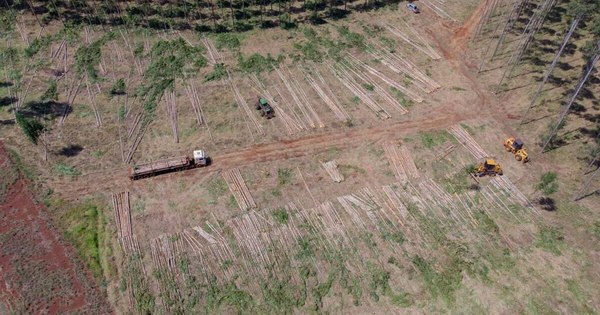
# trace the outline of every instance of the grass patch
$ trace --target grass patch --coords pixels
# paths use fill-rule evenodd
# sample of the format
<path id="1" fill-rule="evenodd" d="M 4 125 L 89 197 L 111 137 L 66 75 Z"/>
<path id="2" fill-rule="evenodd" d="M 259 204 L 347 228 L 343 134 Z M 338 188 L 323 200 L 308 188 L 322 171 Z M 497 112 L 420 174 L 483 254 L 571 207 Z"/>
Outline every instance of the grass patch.
<path id="1" fill-rule="evenodd" d="M 254 73 L 258 74 L 265 71 L 270 71 L 274 67 L 276 67 L 283 58 L 281 56 L 277 59 L 273 58 L 269 53 L 266 57 L 256 53 L 255 53 L 245 58 L 241 53 L 238 57 L 237 63 L 238 67 L 242 72 L 249 73 Z"/>
<path id="2" fill-rule="evenodd" d="M 24 175 L 27 179 L 32 181 L 36 179 L 36 176 L 34 172 L 29 168 L 25 165 L 20 155 L 15 151 L 11 149 L 7 149 L 10 159 L 14 164 L 20 173 Z"/>
<path id="3" fill-rule="evenodd" d="M 471 136 L 475 136 L 475 132 L 469 125 L 462 123 L 459 125 L 468 132 Z"/>
<path id="4" fill-rule="evenodd" d="M 337 166 L 339 167 L 338 168 L 342 174 L 346 177 L 356 174 L 365 175 L 367 171 L 360 167 L 353 165 L 345 164 L 341 164 Z"/>
<path id="5" fill-rule="evenodd" d="M 230 195 L 228 202 L 228 206 L 231 208 L 238 208 L 238 204 L 234 196 L 235 195 Z"/>
<path id="6" fill-rule="evenodd" d="M 240 49 L 241 43 L 239 36 L 235 34 L 231 33 L 220 33 L 222 34 L 218 34 L 215 38 L 215 45 L 217 49 L 222 50 L 225 48 L 231 51 L 236 51 Z"/>
<path id="7" fill-rule="evenodd" d="M 564 244 L 564 236 L 561 230 L 554 227 L 542 227 L 539 231 L 535 246 L 547 252 L 557 255 L 562 254 L 560 249 Z"/>
<path id="8" fill-rule="evenodd" d="M 396 99 L 403 107 L 408 108 L 412 107 L 415 103 L 410 99 L 401 91 L 394 87 L 390 87 L 390 90 Z"/>
<path id="9" fill-rule="evenodd" d="M 289 219 L 289 215 L 285 209 L 281 208 L 276 210 L 272 213 L 275 220 L 281 224 L 287 224 Z"/>
<path id="10" fill-rule="evenodd" d="M 420 131 L 418 135 L 419 135 L 421 142 L 421 143 L 425 148 L 430 149 L 451 139 L 451 137 L 449 133 L 443 130 L 441 131 L 421 132 Z"/>
<path id="11" fill-rule="evenodd" d="M 61 223 L 65 232 L 66 237 L 75 247 L 80 257 L 96 277 L 101 277 L 103 269 L 101 262 L 100 251 L 100 240 L 104 238 L 105 228 L 105 221 L 96 205 L 90 203 L 86 203 L 74 207 L 65 212 L 61 217 Z"/>
<path id="12" fill-rule="evenodd" d="M 81 175 L 81 172 L 73 167 L 65 164 L 63 163 L 59 163 L 54 166 L 54 171 L 58 174 L 64 176 L 75 177 Z"/>
<path id="13" fill-rule="evenodd" d="M 219 63 L 213 65 L 213 71 L 206 75 L 205 74 L 204 80 L 205 82 L 212 81 L 216 81 L 226 76 L 227 73 L 225 65 L 221 63 Z"/>
<path id="14" fill-rule="evenodd" d="M 465 91 L 467 90 L 463 88 L 458 86 L 455 86 L 451 87 L 451 90 L 456 91 Z"/>
<path id="15" fill-rule="evenodd" d="M 288 184 L 292 181 L 293 177 L 293 174 L 291 169 L 284 168 L 282 169 L 278 169 L 277 176 L 278 181 L 278 185 L 282 186 Z"/>
<path id="16" fill-rule="evenodd" d="M 592 226 L 590 229 L 590 231 L 595 237 L 600 239 L 600 221 L 596 221 Z"/>
<path id="17" fill-rule="evenodd" d="M 558 188 L 557 175 L 557 173 L 553 172 L 546 172 L 541 176 L 540 181 L 540 182 L 536 184 L 535 188 L 537 191 L 541 191 L 543 195 L 547 196 L 552 194 L 556 192 Z"/>
<path id="18" fill-rule="evenodd" d="M 462 279 L 461 269 L 456 269 L 453 263 L 449 264 L 446 270 L 439 272 L 435 270 L 431 264 L 420 256 L 415 256 L 412 260 L 413 264 L 422 275 L 425 282 L 425 289 L 430 293 L 433 298 L 441 297 L 449 304 L 453 302 L 455 297 L 454 293 L 460 286 Z"/>
<path id="19" fill-rule="evenodd" d="M 110 93 L 110 95 L 124 95 L 126 92 L 126 86 L 125 81 L 123 78 L 119 78 L 113 85 L 111 88 Z"/>
<path id="20" fill-rule="evenodd" d="M 224 179 L 220 178 L 215 178 L 208 183 L 207 188 L 208 191 L 210 195 L 213 199 L 216 199 L 226 193 L 228 189 L 228 186 Z"/>

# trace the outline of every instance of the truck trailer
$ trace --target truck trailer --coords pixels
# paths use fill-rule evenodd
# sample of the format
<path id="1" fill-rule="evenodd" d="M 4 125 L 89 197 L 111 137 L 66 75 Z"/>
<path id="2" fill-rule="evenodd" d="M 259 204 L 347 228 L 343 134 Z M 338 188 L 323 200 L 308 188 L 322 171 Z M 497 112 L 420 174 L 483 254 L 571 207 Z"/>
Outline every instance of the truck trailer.
<path id="1" fill-rule="evenodd" d="M 195 150 L 193 153 L 193 158 L 186 156 L 175 157 L 138 165 L 131 168 L 130 173 L 130 179 L 135 180 L 167 173 L 184 170 L 205 166 L 209 165 L 209 158 L 206 157 L 203 150 Z"/>

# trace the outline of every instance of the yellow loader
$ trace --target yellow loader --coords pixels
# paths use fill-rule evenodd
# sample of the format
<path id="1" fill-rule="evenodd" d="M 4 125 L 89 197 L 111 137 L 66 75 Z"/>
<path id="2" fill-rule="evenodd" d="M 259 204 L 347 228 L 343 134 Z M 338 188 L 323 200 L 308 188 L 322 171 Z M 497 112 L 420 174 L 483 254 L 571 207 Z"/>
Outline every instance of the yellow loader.
<path id="1" fill-rule="evenodd" d="M 504 143 L 504 146 L 507 152 L 511 152 L 514 156 L 517 161 L 523 161 L 521 162 L 526 163 L 529 161 L 529 157 L 524 145 L 523 141 L 519 139 L 515 139 L 514 137 L 509 137 L 511 138 L 506 139 Z"/>

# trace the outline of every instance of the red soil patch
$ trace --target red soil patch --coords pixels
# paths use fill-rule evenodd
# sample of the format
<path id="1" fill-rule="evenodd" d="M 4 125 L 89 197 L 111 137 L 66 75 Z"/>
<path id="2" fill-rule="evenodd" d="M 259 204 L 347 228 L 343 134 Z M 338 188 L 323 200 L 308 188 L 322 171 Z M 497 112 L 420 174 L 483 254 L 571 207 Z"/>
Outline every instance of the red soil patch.
<path id="1" fill-rule="evenodd" d="M 109 312 L 102 296 L 90 275 L 75 258 L 75 250 L 66 244 L 59 233 L 53 226 L 47 215 L 45 207 L 37 203 L 24 178 L 20 178 L 8 188 L 4 203 L 0 205 L 0 297 L 6 305 L 16 313 L 41 313 L 52 314 L 72 312 L 99 313 Z M 14 168 L 1 141 L 0 144 L 0 174 Z"/>

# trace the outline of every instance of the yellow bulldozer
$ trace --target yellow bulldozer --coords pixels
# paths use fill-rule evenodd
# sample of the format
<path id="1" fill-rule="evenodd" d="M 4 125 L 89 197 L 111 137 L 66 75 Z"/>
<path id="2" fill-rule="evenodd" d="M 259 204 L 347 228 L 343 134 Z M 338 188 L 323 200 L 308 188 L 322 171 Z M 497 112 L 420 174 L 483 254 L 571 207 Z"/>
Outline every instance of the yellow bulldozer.
<path id="1" fill-rule="evenodd" d="M 493 159 L 485 159 L 485 160 L 475 166 L 474 175 L 478 177 L 489 176 L 503 175 L 503 171 L 500 165 Z"/>
<path id="2" fill-rule="evenodd" d="M 514 137 L 509 137 L 511 138 L 506 139 L 504 143 L 504 146 L 507 152 L 511 152 L 514 156 L 517 161 L 523 161 L 521 162 L 526 163 L 529 161 L 529 157 L 524 145 L 523 141 L 519 139 L 515 139 Z"/>

